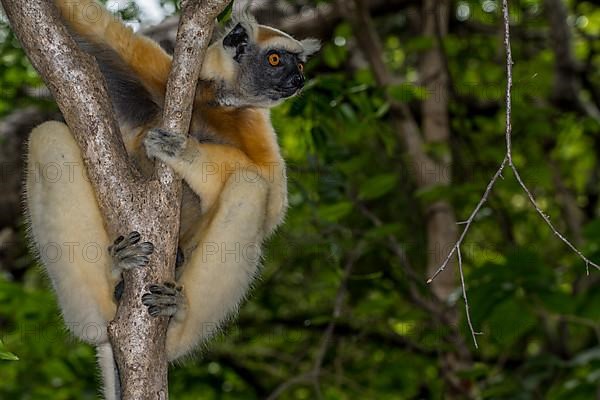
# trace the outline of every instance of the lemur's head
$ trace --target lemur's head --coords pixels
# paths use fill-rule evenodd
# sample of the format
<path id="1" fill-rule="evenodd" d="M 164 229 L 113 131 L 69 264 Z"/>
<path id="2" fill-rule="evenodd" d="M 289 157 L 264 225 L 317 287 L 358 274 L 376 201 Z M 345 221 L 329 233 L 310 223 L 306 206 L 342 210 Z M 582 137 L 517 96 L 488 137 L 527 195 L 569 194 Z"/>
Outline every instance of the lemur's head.
<path id="1" fill-rule="evenodd" d="M 307 59 L 321 48 L 317 39 L 296 40 L 289 35 L 276 29 L 258 24 L 249 16 L 236 19 L 232 26 L 212 44 L 207 55 L 202 74 L 204 78 L 211 79 L 222 85 L 218 94 L 218 100 L 222 105 L 240 106 L 249 105 L 265 107 L 271 107 L 296 94 L 303 88 L 305 80 L 303 70 Z"/>

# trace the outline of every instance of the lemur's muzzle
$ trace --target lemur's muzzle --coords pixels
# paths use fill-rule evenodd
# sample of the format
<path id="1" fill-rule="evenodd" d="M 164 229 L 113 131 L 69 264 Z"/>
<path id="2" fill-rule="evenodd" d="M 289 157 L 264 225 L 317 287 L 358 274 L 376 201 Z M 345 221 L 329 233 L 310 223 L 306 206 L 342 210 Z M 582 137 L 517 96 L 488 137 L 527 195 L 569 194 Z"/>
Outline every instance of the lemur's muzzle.
<path id="1" fill-rule="evenodd" d="M 302 88 L 304 85 L 305 79 L 303 75 L 301 74 L 294 74 L 294 75 L 291 80 L 291 85 L 298 90 Z"/>

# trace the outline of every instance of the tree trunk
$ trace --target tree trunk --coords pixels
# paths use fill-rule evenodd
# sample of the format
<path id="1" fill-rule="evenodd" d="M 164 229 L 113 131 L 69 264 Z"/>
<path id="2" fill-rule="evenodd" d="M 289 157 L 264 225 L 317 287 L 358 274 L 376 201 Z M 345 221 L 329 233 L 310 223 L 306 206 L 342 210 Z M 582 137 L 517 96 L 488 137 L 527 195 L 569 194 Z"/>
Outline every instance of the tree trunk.
<path id="1" fill-rule="evenodd" d="M 422 102 L 422 130 L 426 145 L 438 150 L 438 154 L 432 157 L 435 165 L 433 171 L 427 170 L 421 171 L 424 175 L 422 188 L 449 187 L 452 179 L 451 172 L 450 130 L 448 113 L 449 79 L 443 56 L 442 42 L 448 31 L 448 22 L 450 9 L 448 0 L 425 0 L 423 4 L 422 20 L 423 26 L 423 36 L 429 39 L 435 44 L 423 54 L 420 67 L 420 77 L 429 96 Z M 443 262 L 457 240 L 457 226 L 453 208 L 447 200 L 438 200 L 425 207 L 427 226 L 428 250 L 427 272 L 429 276 L 433 275 Z M 455 261 L 451 260 L 445 271 L 440 274 L 432 283 L 433 291 L 442 299 L 446 299 L 456 287 L 455 272 Z"/>

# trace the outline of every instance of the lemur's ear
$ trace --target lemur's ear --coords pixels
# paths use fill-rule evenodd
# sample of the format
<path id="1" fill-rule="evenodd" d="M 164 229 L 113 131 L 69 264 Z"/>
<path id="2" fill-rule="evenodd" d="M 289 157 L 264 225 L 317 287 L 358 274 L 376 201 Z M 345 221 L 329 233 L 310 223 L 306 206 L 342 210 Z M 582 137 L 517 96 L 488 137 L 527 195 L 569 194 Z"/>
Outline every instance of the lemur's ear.
<path id="1" fill-rule="evenodd" d="M 308 38 L 308 39 L 301 40 L 300 42 L 303 48 L 303 50 L 301 54 L 306 58 L 310 57 L 311 56 L 320 50 L 321 46 L 321 42 L 317 39 L 312 38 Z"/>
<path id="2" fill-rule="evenodd" d="M 239 57 L 244 53 L 246 45 L 248 44 L 248 34 L 246 30 L 242 24 L 238 23 L 223 39 L 223 46 L 235 49 L 235 54 L 234 59 L 239 62 Z"/>

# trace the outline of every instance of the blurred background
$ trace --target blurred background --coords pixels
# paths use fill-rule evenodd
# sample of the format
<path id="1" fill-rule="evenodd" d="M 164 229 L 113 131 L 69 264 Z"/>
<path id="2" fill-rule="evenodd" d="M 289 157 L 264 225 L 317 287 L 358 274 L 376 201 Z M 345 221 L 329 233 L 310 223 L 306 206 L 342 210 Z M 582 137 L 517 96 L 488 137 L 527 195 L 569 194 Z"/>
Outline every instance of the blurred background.
<path id="1" fill-rule="evenodd" d="M 505 155 L 504 124 L 505 61 L 500 0 L 447 1 L 424 0 L 264 1 L 245 1 L 261 23 L 274 25 L 298 37 L 320 37 L 325 47 L 305 68 L 310 81 L 302 94 L 275 109 L 272 116 L 288 166 L 290 208 L 286 222 L 266 247 L 262 276 L 237 318 L 195 358 L 173 367 L 170 374 L 171 399 L 600 399 L 600 272 L 592 269 L 588 277 L 585 263 L 554 236 L 534 210 L 508 169 L 476 218 L 461 248 L 473 326 L 480 333 L 476 350 L 466 320 L 456 260 L 429 286 L 425 282 L 451 251 L 468 218 Z M 522 0 L 510 2 L 514 71 L 513 127 L 514 159 L 521 175 L 557 228 L 595 262 L 600 262 L 600 1 Z M 94 350 L 67 335 L 47 279 L 28 248 L 20 199 L 23 144 L 32 126 L 61 115 L 3 19 L 0 31 L 0 399 L 91 399 L 99 397 Z M 172 49 L 176 23 L 176 7 L 171 1 L 143 0 L 107 4 L 136 28 L 157 39 L 167 49 Z"/>

